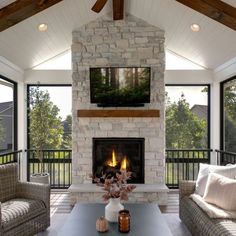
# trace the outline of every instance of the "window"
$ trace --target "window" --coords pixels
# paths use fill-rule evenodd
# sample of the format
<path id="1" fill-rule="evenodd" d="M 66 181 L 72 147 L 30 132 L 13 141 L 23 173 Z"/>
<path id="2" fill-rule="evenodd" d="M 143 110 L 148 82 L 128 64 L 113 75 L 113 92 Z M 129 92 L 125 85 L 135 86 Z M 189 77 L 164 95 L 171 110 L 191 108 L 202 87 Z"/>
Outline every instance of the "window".
<path id="1" fill-rule="evenodd" d="M 0 76 L 0 152 L 12 151 L 17 149 L 17 97 L 17 87 L 16 83 L 4 77 Z"/>
<path id="2" fill-rule="evenodd" d="M 221 149 L 222 149 L 229 152 L 236 152 L 236 77 L 234 77 L 221 83 Z"/>
<path id="3" fill-rule="evenodd" d="M 209 109 L 210 89 L 209 85 L 167 85 L 166 88 L 166 146 L 167 149 L 206 149 L 210 147 L 209 128 L 210 130 L 209 117 Z"/>
<path id="4" fill-rule="evenodd" d="M 38 148 L 38 145 L 42 145 L 41 149 L 71 149 L 72 145 L 71 131 L 72 121 L 71 111 L 72 109 L 72 92 L 71 85 L 28 85 L 28 148 L 31 149 Z"/>

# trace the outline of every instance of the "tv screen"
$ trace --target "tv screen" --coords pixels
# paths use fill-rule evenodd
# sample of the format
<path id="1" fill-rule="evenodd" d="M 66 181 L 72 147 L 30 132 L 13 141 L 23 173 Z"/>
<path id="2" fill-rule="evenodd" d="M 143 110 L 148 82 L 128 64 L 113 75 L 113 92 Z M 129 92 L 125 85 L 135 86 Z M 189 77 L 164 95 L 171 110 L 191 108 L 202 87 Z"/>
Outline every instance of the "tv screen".
<path id="1" fill-rule="evenodd" d="M 110 67 L 108 68 L 90 68 L 90 87 L 91 103 L 96 103 L 102 106 L 137 106 L 141 104 L 148 103 L 150 102 L 150 67 L 140 67 L 118 68 Z"/>

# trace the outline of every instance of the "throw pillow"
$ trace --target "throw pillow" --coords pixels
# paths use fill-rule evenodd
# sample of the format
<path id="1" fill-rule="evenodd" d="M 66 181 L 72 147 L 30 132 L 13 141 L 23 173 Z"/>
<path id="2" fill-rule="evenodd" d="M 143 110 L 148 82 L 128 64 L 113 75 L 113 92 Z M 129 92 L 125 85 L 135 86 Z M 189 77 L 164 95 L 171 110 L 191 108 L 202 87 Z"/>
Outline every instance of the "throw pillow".
<path id="1" fill-rule="evenodd" d="M 213 173 L 210 173 L 208 179 L 205 192 L 203 199 L 207 202 L 215 205 L 226 210 L 232 211 L 236 211 L 236 180 Z"/>
<path id="2" fill-rule="evenodd" d="M 203 196 L 205 191 L 207 181 L 209 173 L 214 172 L 214 173 L 218 173 L 224 176 L 231 178 L 235 178 L 236 172 L 236 165 L 224 166 L 211 165 L 207 164 L 200 163 L 200 166 L 198 176 L 196 181 L 196 185 L 195 194 L 200 194 L 198 195 Z"/>

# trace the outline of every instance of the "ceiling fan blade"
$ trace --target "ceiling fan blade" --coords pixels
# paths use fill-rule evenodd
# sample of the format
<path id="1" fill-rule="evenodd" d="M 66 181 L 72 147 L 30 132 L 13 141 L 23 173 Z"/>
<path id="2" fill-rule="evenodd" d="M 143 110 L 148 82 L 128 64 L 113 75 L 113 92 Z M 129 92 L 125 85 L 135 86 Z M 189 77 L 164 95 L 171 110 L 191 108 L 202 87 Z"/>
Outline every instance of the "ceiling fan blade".
<path id="1" fill-rule="evenodd" d="M 102 10 L 107 1 L 108 0 L 97 0 L 96 2 L 91 9 L 95 12 L 98 13 Z"/>
<path id="2" fill-rule="evenodd" d="M 113 0 L 113 20 L 121 20 L 123 19 L 124 11 L 124 0 Z"/>

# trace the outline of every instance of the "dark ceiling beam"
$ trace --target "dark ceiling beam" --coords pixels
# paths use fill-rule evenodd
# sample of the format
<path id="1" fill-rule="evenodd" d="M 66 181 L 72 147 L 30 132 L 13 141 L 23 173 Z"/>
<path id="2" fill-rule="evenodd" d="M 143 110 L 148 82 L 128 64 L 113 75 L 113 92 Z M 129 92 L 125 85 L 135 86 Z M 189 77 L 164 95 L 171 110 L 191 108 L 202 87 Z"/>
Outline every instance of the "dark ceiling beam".
<path id="1" fill-rule="evenodd" d="M 226 3 L 219 0 L 176 0 L 176 1 L 197 11 L 226 26 L 236 31 L 236 8 Z"/>
<path id="2" fill-rule="evenodd" d="M 63 0 L 18 0 L 0 9 L 0 32 L 7 29 L 12 26 L 36 14 L 56 4 Z"/>
<path id="3" fill-rule="evenodd" d="M 97 13 L 98 13 L 102 10 L 105 5 L 107 1 L 108 0 L 97 0 L 95 4 L 93 5 L 92 10 Z"/>
<path id="4" fill-rule="evenodd" d="M 122 20 L 124 16 L 124 0 L 113 0 L 113 20 Z"/>

